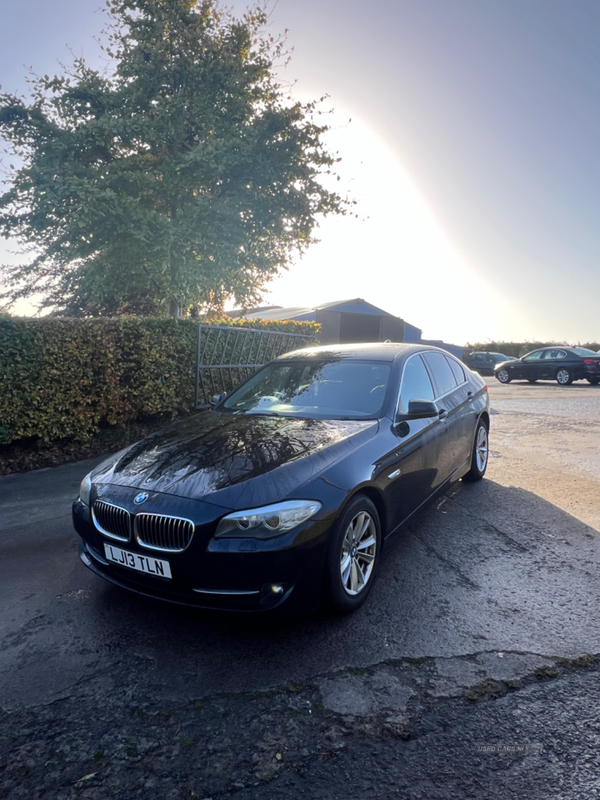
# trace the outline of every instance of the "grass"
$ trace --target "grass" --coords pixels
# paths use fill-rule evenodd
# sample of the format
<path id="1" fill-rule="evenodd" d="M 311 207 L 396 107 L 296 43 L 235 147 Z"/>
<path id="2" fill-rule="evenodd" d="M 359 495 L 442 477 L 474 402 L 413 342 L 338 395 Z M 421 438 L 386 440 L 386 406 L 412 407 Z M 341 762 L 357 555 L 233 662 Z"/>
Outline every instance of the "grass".
<path id="1" fill-rule="evenodd" d="M 506 693 L 506 686 L 502 683 L 491 679 L 487 679 L 473 686 L 465 692 L 465 698 L 471 702 L 477 702 L 481 700 L 492 699 L 496 699 L 502 696 Z"/>

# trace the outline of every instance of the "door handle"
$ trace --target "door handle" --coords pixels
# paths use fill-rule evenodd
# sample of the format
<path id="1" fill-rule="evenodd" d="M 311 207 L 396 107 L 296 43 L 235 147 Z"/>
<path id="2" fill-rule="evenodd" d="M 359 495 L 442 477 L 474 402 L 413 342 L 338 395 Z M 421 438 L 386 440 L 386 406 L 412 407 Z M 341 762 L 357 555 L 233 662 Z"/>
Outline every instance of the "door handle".
<path id="1" fill-rule="evenodd" d="M 447 416 L 448 414 L 447 410 L 443 409 L 440 409 L 439 412 L 439 418 L 440 420 L 444 420 Z"/>

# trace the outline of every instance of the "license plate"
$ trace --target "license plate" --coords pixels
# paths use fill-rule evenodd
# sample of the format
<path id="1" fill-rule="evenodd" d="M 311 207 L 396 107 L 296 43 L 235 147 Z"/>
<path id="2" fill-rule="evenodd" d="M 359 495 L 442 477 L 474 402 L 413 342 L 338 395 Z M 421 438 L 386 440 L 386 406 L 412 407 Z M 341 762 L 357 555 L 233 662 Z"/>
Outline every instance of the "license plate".
<path id="1" fill-rule="evenodd" d="M 171 579 L 172 577 L 169 561 L 158 559 L 153 557 L 127 551 L 116 547 L 111 544 L 104 543 L 104 548 L 106 557 L 110 562 L 153 576 Z"/>

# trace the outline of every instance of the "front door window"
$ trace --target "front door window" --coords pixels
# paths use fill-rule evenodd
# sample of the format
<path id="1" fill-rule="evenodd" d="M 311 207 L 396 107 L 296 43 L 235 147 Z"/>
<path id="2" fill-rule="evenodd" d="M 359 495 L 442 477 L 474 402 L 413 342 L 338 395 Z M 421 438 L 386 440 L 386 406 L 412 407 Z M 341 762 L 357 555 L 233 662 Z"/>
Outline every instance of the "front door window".
<path id="1" fill-rule="evenodd" d="M 526 363 L 535 363 L 539 361 L 542 357 L 544 352 L 543 350 L 537 350 L 539 351 L 534 351 L 524 357 L 523 360 Z"/>

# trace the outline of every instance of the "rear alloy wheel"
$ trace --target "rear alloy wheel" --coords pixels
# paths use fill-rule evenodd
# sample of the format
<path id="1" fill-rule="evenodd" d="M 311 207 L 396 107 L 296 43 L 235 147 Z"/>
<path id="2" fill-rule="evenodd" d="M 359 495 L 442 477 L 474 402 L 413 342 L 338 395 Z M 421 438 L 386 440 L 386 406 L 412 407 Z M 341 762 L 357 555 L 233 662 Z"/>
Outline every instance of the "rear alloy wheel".
<path id="1" fill-rule="evenodd" d="M 496 373 L 496 377 L 499 382 L 503 384 L 507 384 L 511 381 L 511 377 L 506 369 L 501 369 Z"/>
<path id="2" fill-rule="evenodd" d="M 331 543 L 326 566 L 326 590 L 330 604 L 337 611 L 346 613 L 356 610 L 365 600 L 373 583 L 378 565 L 381 548 L 381 532 L 378 512 L 372 501 L 363 495 L 358 495 L 350 503 L 336 524 Z"/>
<path id="3" fill-rule="evenodd" d="M 464 480 L 472 482 L 481 480 L 485 474 L 489 458 L 489 444 L 488 427 L 484 420 L 479 420 L 476 429 L 469 472 L 464 476 Z"/>
<path id="4" fill-rule="evenodd" d="M 573 377 L 571 373 L 568 369 L 564 368 L 560 368 L 556 373 L 556 380 L 559 384 L 564 386 L 569 385 L 573 382 Z"/>

